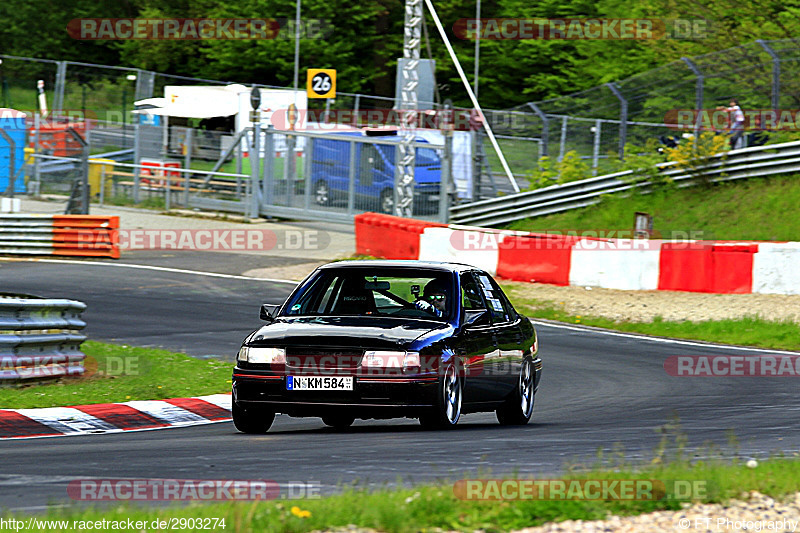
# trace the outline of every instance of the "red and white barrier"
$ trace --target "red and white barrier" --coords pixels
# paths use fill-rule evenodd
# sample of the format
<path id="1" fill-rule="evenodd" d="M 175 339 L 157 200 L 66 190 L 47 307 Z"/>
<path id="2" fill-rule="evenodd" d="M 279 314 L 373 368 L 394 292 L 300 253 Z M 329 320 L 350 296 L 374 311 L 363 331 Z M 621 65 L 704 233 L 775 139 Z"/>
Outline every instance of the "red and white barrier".
<path id="1" fill-rule="evenodd" d="M 800 243 L 703 241 L 673 241 L 587 237 L 530 233 L 439 224 L 367 213 L 357 217 L 356 244 L 358 252 L 380 257 L 455 262 L 473 265 L 505 279 L 519 281 L 632 290 L 670 290 L 715 293 L 751 293 L 800 294 Z"/>

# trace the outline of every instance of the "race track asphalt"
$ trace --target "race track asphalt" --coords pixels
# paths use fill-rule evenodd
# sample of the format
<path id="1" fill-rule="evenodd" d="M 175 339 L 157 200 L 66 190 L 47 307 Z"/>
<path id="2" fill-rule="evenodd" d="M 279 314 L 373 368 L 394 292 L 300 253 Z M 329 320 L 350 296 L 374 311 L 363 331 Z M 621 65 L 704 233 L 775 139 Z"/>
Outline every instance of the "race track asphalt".
<path id="1" fill-rule="evenodd" d="M 324 493 L 335 491 L 340 483 L 364 486 L 460 479 L 471 476 L 496 477 L 515 472 L 521 475 L 558 475 L 569 465 L 591 466 L 597 450 L 621 449 L 629 461 L 648 460 L 662 436 L 657 429 L 676 419 L 688 438 L 688 451 L 703 454 L 706 441 L 716 443 L 726 456 L 763 457 L 772 452 L 800 450 L 800 430 L 796 422 L 800 407 L 794 378 L 684 378 L 668 376 L 662 365 L 668 356 L 766 353 L 734 348 L 615 334 L 565 325 L 537 323 L 544 369 L 533 419 L 527 427 L 501 428 L 491 414 L 466 415 L 454 432 L 423 432 L 415 420 L 359 421 L 346 433 L 326 428 L 319 419 L 278 417 L 269 433 L 260 437 L 240 434 L 228 423 L 155 431 L 0 442 L 0 508 L 34 510 L 51 502 L 69 502 L 65 488 L 70 480 L 96 478 L 269 479 L 284 484 L 294 481 L 320 481 Z M 81 299 L 87 303 L 87 332 L 92 339 L 181 350 L 195 356 L 215 356 L 231 361 L 244 335 L 259 325 L 258 308 L 262 302 L 279 303 L 291 290 L 291 284 L 89 264 L 0 261 L 0 285 L 2 291 Z M 227 263 L 234 273 L 237 259 L 230 256 Z M 734 448 L 730 442 L 731 431 L 739 442 Z M 139 257 L 142 265 L 155 260 Z M 188 259 L 180 268 L 192 268 Z"/>

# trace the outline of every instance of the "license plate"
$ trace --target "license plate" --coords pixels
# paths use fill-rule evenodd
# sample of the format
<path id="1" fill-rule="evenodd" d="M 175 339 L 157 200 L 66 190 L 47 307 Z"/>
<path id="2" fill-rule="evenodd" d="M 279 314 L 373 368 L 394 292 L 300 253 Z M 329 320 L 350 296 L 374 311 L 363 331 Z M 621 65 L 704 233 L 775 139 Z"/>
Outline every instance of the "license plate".
<path id="1" fill-rule="evenodd" d="M 353 376 L 342 377 L 328 376 L 324 377 L 306 376 L 287 376 L 286 386 L 287 390 L 306 390 L 310 391 L 329 390 L 345 390 L 349 391 L 353 390 Z"/>

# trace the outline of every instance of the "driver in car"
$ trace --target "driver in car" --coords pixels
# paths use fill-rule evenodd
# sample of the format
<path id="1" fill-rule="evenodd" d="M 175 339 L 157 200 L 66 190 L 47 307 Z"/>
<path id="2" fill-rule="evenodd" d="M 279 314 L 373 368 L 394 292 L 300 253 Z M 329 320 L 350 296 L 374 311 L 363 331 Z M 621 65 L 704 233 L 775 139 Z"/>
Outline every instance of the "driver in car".
<path id="1" fill-rule="evenodd" d="M 415 308 L 425 311 L 438 317 L 442 317 L 446 314 L 447 296 L 447 285 L 444 280 L 434 279 L 426 284 L 422 298 L 415 301 Z"/>

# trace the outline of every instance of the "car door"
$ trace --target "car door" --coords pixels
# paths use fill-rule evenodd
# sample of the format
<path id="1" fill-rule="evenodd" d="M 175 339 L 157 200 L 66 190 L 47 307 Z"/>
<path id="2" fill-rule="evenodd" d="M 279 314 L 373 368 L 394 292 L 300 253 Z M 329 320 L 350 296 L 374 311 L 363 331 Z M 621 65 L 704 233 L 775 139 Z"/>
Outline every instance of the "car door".
<path id="1" fill-rule="evenodd" d="M 497 397 L 495 379 L 487 369 L 493 365 L 493 359 L 497 357 L 498 351 L 494 330 L 485 300 L 479 287 L 478 282 L 471 272 L 461 274 L 461 304 L 465 320 L 473 319 L 480 316 L 474 323 L 464 325 L 461 335 L 460 349 L 457 351 L 464 363 L 464 376 L 465 380 L 464 395 L 465 403 L 478 404 L 496 401 Z"/>
<path id="2" fill-rule="evenodd" d="M 516 388 L 523 355 L 524 335 L 520 325 L 521 319 L 513 308 L 502 290 L 492 278 L 487 273 L 480 273 L 477 277 L 492 317 L 494 335 L 497 348 L 497 355 L 492 360 L 491 367 L 487 367 L 487 371 L 494 377 L 494 386 L 500 398 L 507 397 Z"/>

